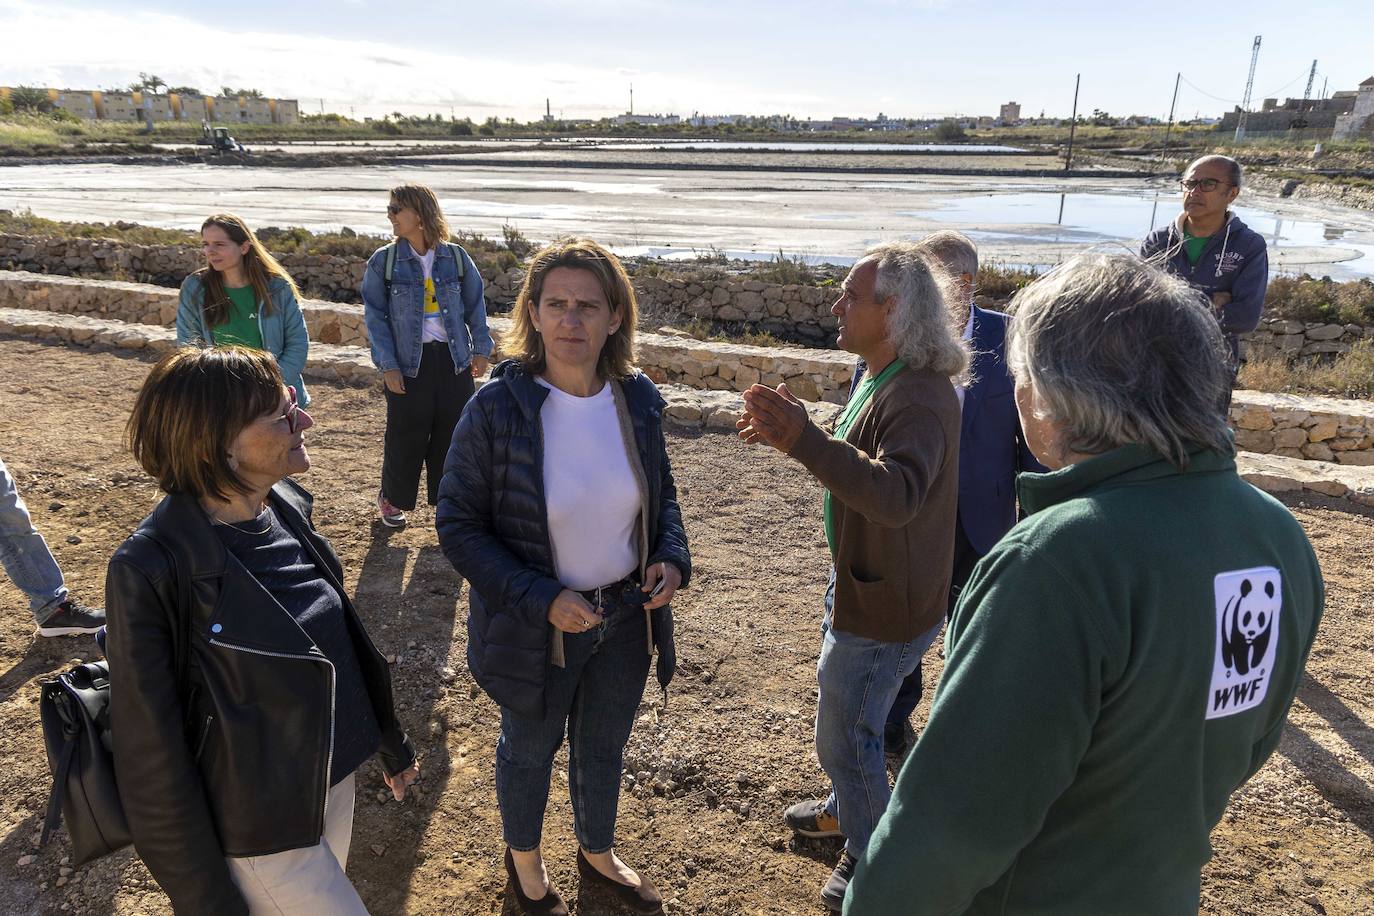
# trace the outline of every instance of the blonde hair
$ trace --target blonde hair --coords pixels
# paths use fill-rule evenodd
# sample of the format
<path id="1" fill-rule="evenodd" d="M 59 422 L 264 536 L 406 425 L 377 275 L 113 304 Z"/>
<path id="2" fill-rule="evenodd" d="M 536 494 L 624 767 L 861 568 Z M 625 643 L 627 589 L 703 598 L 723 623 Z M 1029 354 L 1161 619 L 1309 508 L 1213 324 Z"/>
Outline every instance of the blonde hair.
<path id="1" fill-rule="evenodd" d="M 265 248 L 242 219 L 232 214 L 222 213 L 209 216 L 202 225 L 201 232 L 212 226 L 220 228 L 236 246 L 248 243 L 249 247 L 243 258 L 243 268 L 264 315 L 272 314 L 274 307 L 270 294 L 269 283 L 272 278 L 279 278 L 287 284 L 293 297 L 299 299 L 299 290 L 289 274 Z M 202 309 L 206 323 L 212 327 L 226 323 L 231 316 L 230 301 L 226 292 L 223 274 L 208 263 L 195 273 L 202 283 Z"/>
<path id="2" fill-rule="evenodd" d="M 543 372 L 547 365 L 542 337 L 535 329 L 530 312 L 538 307 L 548 273 L 561 267 L 587 271 L 596 277 L 612 313 L 621 319 L 618 328 L 608 336 L 598 359 L 597 372 L 602 379 L 625 378 L 634 373 L 634 338 L 637 321 L 637 300 L 630 280 L 619 260 L 603 246 L 587 238 L 570 237 L 554 241 L 534 255 L 512 314 L 512 329 L 503 342 L 503 352 L 517 360 L 532 374 Z"/>
<path id="3" fill-rule="evenodd" d="M 427 251 L 439 244 L 449 242 L 451 230 L 443 214 L 436 195 L 428 186 L 412 183 L 408 183 L 390 189 L 390 201 L 400 207 L 412 209 L 419 217 Z"/>

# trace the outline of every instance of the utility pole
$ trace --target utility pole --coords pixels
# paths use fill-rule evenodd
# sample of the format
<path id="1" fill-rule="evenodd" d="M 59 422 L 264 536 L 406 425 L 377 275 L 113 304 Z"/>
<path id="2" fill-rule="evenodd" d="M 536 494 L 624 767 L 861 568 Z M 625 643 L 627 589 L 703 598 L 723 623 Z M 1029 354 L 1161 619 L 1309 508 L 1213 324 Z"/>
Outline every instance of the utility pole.
<path id="1" fill-rule="evenodd" d="M 1076 117 L 1081 73 L 1076 75 L 1070 134 L 1066 159 L 1065 172 L 1069 172 L 1071 168 L 1075 130 L 1076 130 Z"/>
<path id="2" fill-rule="evenodd" d="M 1262 36 L 1256 36 L 1253 43 L 1250 67 L 1240 112 L 1234 137 L 1234 142 L 1239 143 L 1244 139 L 1252 92 L 1254 75 L 1257 63 L 1258 54 L 1261 46 Z"/>
<path id="3" fill-rule="evenodd" d="M 1176 79 L 1173 95 L 1163 147 L 1160 158 L 1160 167 L 1162 168 L 1166 158 L 1174 119 L 1176 105 L 1181 78 L 1181 72 L 1177 72 Z"/>
<path id="4" fill-rule="evenodd" d="M 633 99 L 634 95 L 633 84 L 631 81 L 629 88 L 629 109 L 628 114 L 633 115 Z"/>

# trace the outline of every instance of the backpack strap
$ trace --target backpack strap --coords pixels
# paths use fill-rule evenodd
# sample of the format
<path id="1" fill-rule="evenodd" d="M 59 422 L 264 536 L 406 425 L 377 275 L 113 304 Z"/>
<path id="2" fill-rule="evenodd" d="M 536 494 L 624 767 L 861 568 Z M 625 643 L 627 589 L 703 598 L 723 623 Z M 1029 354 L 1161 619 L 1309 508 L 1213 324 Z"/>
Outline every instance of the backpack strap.
<path id="1" fill-rule="evenodd" d="M 456 243 L 450 242 L 447 244 L 451 251 L 456 262 L 458 279 L 461 281 L 464 277 L 465 273 L 465 252 L 463 248 Z"/>
<path id="2" fill-rule="evenodd" d="M 79 733 L 73 728 L 64 727 L 64 736 L 62 748 L 49 799 L 39 844 L 40 848 L 46 846 L 53 831 L 61 821 L 62 813 L 62 796 L 66 786 L 71 765 L 76 750 Z M 61 688 L 54 684 L 50 689 L 60 692 Z"/>
<path id="3" fill-rule="evenodd" d="M 383 277 L 389 307 L 390 292 L 393 276 L 396 257 L 396 252 L 397 246 L 395 240 L 384 247 L 386 251 L 384 266 Z"/>

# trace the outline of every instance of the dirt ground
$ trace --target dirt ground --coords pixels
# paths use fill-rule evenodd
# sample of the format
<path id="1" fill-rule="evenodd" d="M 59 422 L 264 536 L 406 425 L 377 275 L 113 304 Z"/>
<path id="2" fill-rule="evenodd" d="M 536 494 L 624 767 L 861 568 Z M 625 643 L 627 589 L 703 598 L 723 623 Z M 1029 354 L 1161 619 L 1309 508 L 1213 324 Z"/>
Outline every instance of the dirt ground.
<path id="1" fill-rule="evenodd" d="M 680 668 L 665 711 L 655 690 L 649 691 L 629 747 L 619 830 L 621 854 L 656 879 L 673 914 L 820 914 L 817 893 L 838 852 L 833 843 L 794 843 L 778 819 L 783 807 L 823 787 L 811 740 L 821 594 L 827 569 L 818 490 L 795 465 L 774 453 L 747 449 L 729 435 L 678 432 L 668 440 L 696 561 L 696 579 L 677 604 Z M 381 453 L 382 401 L 374 391 L 318 385 L 309 442 L 314 468 L 302 481 L 316 496 L 316 524 L 334 541 L 359 608 L 384 654 L 399 656 L 394 669 L 399 712 L 423 754 L 421 792 L 402 804 L 387 800 L 372 764 L 360 786 L 350 873 L 373 914 L 487 914 L 503 907 L 502 842 L 492 783 L 498 709 L 473 686 L 464 666 L 466 588 L 439 551 L 430 513 L 421 510 L 399 534 L 380 528 L 372 510 Z M 1227 914 L 1374 913 L 1374 626 L 1368 597 L 1374 590 L 1374 514 L 1335 502 L 1292 504 L 1320 555 L 1328 587 L 1326 618 L 1280 750 L 1235 800 L 1213 836 L 1216 857 L 1203 875 L 1203 912 Z M 66 574 L 75 597 L 99 604 L 106 559 L 158 500 L 156 489 L 120 446 L 121 427 L 148 362 L 133 356 L 0 338 L 0 450 Z M 166 914 L 171 908 L 130 850 L 71 872 L 65 834 L 41 851 L 35 848 L 50 783 L 41 747 L 37 681 L 96 653 L 90 639 L 37 640 L 20 592 L 0 580 L 0 914 Z M 564 757 L 560 756 L 545 837 L 552 878 L 571 897 L 577 889 Z M 576 901 L 579 915 L 610 912 L 601 900 Z M 925 674 L 932 689 L 940 669 L 933 652 Z M 929 711 L 929 689 L 916 718 Z"/>

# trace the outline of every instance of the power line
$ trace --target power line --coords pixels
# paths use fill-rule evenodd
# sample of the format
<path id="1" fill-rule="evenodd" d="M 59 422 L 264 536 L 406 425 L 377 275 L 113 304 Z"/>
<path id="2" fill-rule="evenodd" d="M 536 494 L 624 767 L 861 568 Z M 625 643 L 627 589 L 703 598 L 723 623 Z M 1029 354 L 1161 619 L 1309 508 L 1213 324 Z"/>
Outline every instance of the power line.
<path id="1" fill-rule="evenodd" d="M 1181 77 L 1183 83 L 1199 93 L 1211 99 L 1229 104 L 1242 105 L 1242 100 L 1220 97 L 1205 90 L 1198 86 L 1186 77 Z M 1262 98 L 1276 97 L 1281 92 L 1308 75 L 1309 71 L 1305 68 L 1300 74 L 1276 91 L 1265 94 Z"/>

